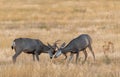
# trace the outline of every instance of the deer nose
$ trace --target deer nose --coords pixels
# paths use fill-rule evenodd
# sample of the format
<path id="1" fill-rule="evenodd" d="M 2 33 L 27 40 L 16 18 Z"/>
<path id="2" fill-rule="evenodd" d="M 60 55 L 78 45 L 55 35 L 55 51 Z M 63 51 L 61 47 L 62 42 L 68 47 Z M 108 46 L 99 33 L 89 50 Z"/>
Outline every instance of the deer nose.
<path id="1" fill-rule="evenodd" d="M 49 58 L 52 59 L 52 57 Z"/>

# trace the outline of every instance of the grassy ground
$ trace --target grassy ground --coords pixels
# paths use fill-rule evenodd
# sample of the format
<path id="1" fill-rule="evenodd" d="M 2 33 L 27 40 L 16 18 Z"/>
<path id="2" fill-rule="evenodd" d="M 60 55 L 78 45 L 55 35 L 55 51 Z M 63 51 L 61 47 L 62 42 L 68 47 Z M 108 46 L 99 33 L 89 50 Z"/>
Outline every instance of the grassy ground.
<path id="1" fill-rule="evenodd" d="M 119 72 L 120 66 L 120 51 L 119 53 L 120 47 L 120 28 L 119 24 L 120 18 L 120 1 L 116 0 L 108 0 L 110 1 L 104 0 L 99 1 L 95 0 L 90 1 L 88 0 L 54 0 L 8 0 L 0 0 L 0 54 L 0 77 L 120 77 L 120 70 Z M 60 60 L 64 57 L 62 56 L 57 59 L 53 59 L 51 63 L 51 61 L 48 54 L 43 54 L 39 56 L 40 58 L 40 62 L 33 62 L 32 59 L 32 55 L 30 55 L 23 53 L 17 58 L 17 63 L 15 64 L 12 63 L 12 56 L 14 55 L 14 51 L 10 48 L 12 42 L 15 38 L 22 37 L 37 38 L 44 42 L 46 45 L 48 41 L 51 45 L 54 41 L 60 39 L 61 41 L 59 45 L 63 43 L 64 42 L 68 43 L 69 41 L 83 33 L 87 33 L 88 34 L 92 37 L 93 41 L 92 45 L 95 52 L 96 57 L 96 61 L 94 62 L 91 54 L 88 49 L 88 58 L 87 62 L 83 65 L 82 65 L 80 60 L 76 66 L 74 59 L 73 60 L 69 65 L 69 66 L 66 65 L 66 61 Z M 115 48 L 115 52 L 113 53 L 108 53 L 108 57 L 106 57 L 103 53 L 102 46 L 104 43 L 104 41 L 110 41 L 114 43 Z M 83 61 L 84 57 L 83 53 L 79 53 Z"/>

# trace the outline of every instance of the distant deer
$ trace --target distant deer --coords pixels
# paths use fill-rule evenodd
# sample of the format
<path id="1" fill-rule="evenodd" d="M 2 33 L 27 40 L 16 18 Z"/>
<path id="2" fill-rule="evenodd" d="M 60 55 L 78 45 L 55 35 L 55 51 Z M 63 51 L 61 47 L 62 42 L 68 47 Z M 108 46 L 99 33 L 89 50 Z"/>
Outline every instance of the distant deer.
<path id="1" fill-rule="evenodd" d="M 79 53 L 80 51 L 84 52 L 85 58 L 84 62 L 85 62 L 87 57 L 86 48 L 89 48 L 93 56 L 93 57 L 95 61 L 95 55 L 92 49 L 91 43 L 92 45 L 92 40 L 90 36 L 87 34 L 83 34 L 77 37 L 72 40 L 65 46 L 65 43 L 62 44 L 60 48 L 59 48 L 55 54 L 54 58 L 56 58 L 60 56 L 61 54 L 65 54 L 64 55 L 69 52 L 71 53 L 70 56 L 69 61 L 68 59 L 68 64 L 70 62 L 73 57 L 74 54 L 76 54 L 76 63 L 77 65 L 78 56 L 79 58 Z"/>
<path id="2" fill-rule="evenodd" d="M 103 51 L 105 55 L 110 52 L 112 52 L 113 54 L 114 50 L 114 46 L 113 42 L 109 41 L 105 41 L 103 47 Z"/>
<path id="3" fill-rule="evenodd" d="M 17 62 L 16 61 L 17 56 L 21 54 L 23 52 L 28 54 L 32 54 L 33 55 L 33 59 L 35 62 L 35 55 L 36 57 L 36 58 L 39 62 L 39 56 L 37 55 L 40 55 L 42 53 L 48 53 L 49 54 L 51 59 L 53 58 L 51 57 L 55 54 L 56 50 L 57 42 L 60 40 L 56 41 L 55 42 L 53 45 L 53 46 L 48 43 L 48 45 L 46 45 L 41 41 L 38 39 L 24 38 L 18 38 L 14 40 L 12 45 L 11 48 L 15 50 L 15 53 L 13 57 L 13 63 Z"/>

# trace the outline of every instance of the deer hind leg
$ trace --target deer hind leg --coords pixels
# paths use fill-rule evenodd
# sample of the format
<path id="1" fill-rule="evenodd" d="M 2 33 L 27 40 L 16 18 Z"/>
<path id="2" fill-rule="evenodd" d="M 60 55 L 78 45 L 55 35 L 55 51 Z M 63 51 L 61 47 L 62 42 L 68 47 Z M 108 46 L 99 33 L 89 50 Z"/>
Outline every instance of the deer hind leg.
<path id="1" fill-rule="evenodd" d="M 77 65 L 79 54 L 79 52 L 77 52 L 76 55 L 76 63 Z"/>
<path id="2" fill-rule="evenodd" d="M 85 56 L 85 58 L 83 62 L 81 63 L 84 64 L 86 60 L 88 55 L 86 50 L 87 49 L 83 50 L 83 52 Z"/>
<path id="3" fill-rule="evenodd" d="M 90 50 L 93 56 L 95 62 L 95 55 L 93 50 L 90 44 L 88 47 Z"/>

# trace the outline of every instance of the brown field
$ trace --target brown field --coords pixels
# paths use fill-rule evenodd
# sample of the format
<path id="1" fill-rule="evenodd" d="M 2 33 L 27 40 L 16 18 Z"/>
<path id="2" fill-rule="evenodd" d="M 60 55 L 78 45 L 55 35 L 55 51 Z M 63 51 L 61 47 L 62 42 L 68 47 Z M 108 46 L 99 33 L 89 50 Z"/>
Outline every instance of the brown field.
<path id="1" fill-rule="evenodd" d="M 101 1 L 95 0 L 43 0 L 0 0 L 0 77 L 120 77 L 120 1 L 118 0 L 99 0 Z M 37 61 L 33 62 L 32 57 L 32 55 L 30 55 L 23 53 L 22 54 L 18 56 L 16 64 L 12 64 L 12 56 L 13 56 L 15 52 L 11 49 L 11 44 L 14 39 L 20 37 L 37 38 L 44 42 L 46 45 L 48 41 L 51 44 L 55 41 L 59 39 L 62 41 L 58 44 L 60 45 L 64 42 L 69 43 L 69 41 L 83 33 L 87 33 L 88 34 L 92 37 L 93 41 L 92 45 L 96 56 L 96 60 L 94 63 L 91 53 L 90 54 L 88 49 L 88 58 L 85 64 L 83 65 L 80 63 L 83 61 L 84 57 L 83 53 L 80 53 L 80 55 L 81 59 L 77 65 L 76 66 L 74 58 L 73 60 L 69 65 L 69 66 L 66 65 L 66 61 L 62 60 L 63 56 L 61 56 L 58 58 L 51 61 L 48 54 L 43 54 L 39 56 L 41 61 L 37 62 Z M 104 41 L 110 41 L 114 43 L 115 51 L 114 53 L 109 53 L 109 51 L 106 58 L 104 54 L 102 47 L 104 43 Z"/>

